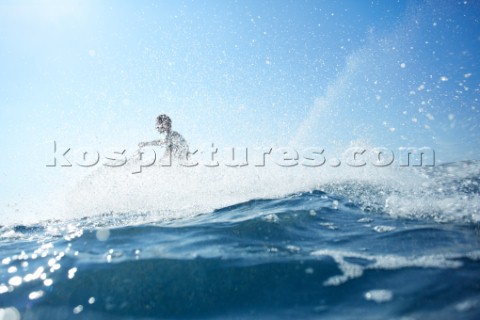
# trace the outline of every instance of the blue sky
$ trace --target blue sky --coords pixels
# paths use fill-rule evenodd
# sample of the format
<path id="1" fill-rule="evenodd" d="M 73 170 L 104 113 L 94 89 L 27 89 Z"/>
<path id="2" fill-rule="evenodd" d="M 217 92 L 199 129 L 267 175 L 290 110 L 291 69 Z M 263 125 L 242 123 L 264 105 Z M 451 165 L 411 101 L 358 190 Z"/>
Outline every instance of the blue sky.
<path id="1" fill-rule="evenodd" d="M 219 145 L 263 145 L 295 143 L 334 150 L 358 139 L 376 147 L 427 146 L 436 149 L 439 160 L 448 161 L 478 159 L 480 155 L 479 102 L 480 4 L 475 1 L 369 1 L 116 1 L 4 0 L 0 4 L 0 138 L 3 154 L 0 163 L 1 185 L 0 204 L 18 201 L 47 190 L 53 191 L 61 173 L 49 171 L 44 167 L 52 155 L 52 141 L 56 140 L 61 146 L 102 148 L 116 146 L 133 147 L 140 141 L 155 139 L 154 119 L 160 112 L 171 115 L 175 129 L 182 133 L 193 146 L 213 142 Z"/>

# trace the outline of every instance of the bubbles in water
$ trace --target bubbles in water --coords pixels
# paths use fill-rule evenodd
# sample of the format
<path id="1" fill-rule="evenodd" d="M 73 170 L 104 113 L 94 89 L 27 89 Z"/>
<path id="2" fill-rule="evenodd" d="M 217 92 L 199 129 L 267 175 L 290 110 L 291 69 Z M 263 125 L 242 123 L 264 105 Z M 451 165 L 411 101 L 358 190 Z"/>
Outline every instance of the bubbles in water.
<path id="1" fill-rule="evenodd" d="M 75 314 L 78 314 L 82 312 L 83 310 L 83 306 L 81 305 L 76 306 L 73 310 L 74 315 Z"/>
<path id="2" fill-rule="evenodd" d="M 29 294 L 29 299 L 31 300 L 35 300 L 41 298 L 44 294 L 45 293 L 41 290 L 37 291 L 34 291 Z"/>
<path id="3" fill-rule="evenodd" d="M 100 241 L 105 241 L 109 238 L 110 234 L 110 230 L 108 229 L 98 229 L 96 232 L 96 238 Z"/>
<path id="4" fill-rule="evenodd" d="M 262 219 L 267 222 L 276 223 L 280 222 L 279 221 L 279 219 L 277 215 L 273 214 L 269 214 L 265 216 Z"/>
<path id="5" fill-rule="evenodd" d="M 77 273 L 77 268 L 75 267 L 68 270 L 68 277 L 69 279 L 73 279 L 74 278 L 76 271 Z"/>
<path id="6" fill-rule="evenodd" d="M 332 203 L 332 208 L 336 210 L 338 209 L 339 203 L 337 200 L 333 200 Z"/>
<path id="7" fill-rule="evenodd" d="M 3 294 L 9 291 L 9 289 L 6 285 L 2 284 L 0 286 L 0 294 Z"/>
<path id="8" fill-rule="evenodd" d="M 13 273 L 17 272 L 17 267 L 13 266 L 12 266 L 8 268 L 7 272 L 9 273 Z"/>
<path id="9" fill-rule="evenodd" d="M 9 284 L 13 286 L 17 286 L 21 285 L 22 281 L 22 277 L 18 276 L 13 276 L 15 277 L 10 278 L 8 282 Z"/>
<path id="10" fill-rule="evenodd" d="M 389 232 L 395 230 L 395 227 L 387 226 L 376 226 L 373 228 L 376 232 L 381 233 Z"/>
<path id="11" fill-rule="evenodd" d="M 381 303 L 391 301 L 393 297 L 393 293 L 389 290 L 372 290 L 365 293 L 364 296 L 366 300 L 375 301 L 373 302 Z"/>

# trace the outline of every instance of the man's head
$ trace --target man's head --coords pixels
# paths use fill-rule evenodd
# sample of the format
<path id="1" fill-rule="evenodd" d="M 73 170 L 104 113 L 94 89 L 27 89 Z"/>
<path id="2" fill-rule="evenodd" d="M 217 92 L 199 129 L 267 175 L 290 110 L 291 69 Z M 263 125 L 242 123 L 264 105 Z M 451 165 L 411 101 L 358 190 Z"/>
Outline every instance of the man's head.
<path id="1" fill-rule="evenodd" d="M 159 132 L 160 133 L 165 133 L 163 132 L 169 133 L 171 130 L 171 124 L 172 124 L 171 120 L 167 115 L 163 114 L 161 115 L 159 115 L 156 119 L 156 128 Z"/>

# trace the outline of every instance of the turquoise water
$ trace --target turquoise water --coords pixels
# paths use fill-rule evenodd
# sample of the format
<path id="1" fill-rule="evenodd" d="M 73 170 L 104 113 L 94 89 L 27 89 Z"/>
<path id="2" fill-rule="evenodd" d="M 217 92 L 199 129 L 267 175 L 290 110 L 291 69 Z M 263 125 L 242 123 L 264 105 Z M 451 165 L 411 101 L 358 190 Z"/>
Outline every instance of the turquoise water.
<path id="1" fill-rule="evenodd" d="M 339 319 L 363 318 L 368 319 L 478 319 L 480 311 L 480 262 L 478 212 L 471 206 L 479 202 L 479 162 L 466 162 L 436 167 L 425 174 L 439 189 L 430 198 L 455 196 L 457 206 L 446 206 L 442 209 L 425 206 L 425 195 L 383 188 L 378 185 L 355 181 L 338 184 L 327 184 L 311 190 L 271 199 L 255 199 L 196 215 L 171 219 L 161 219 L 151 213 L 111 213 L 64 220 L 51 220 L 31 225 L 3 225 L 0 230 L 0 308 L 15 319 L 149 319 L 195 318 L 214 319 L 275 319 L 279 318 L 308 319 L 314 318 Z M 405 205 L 391 200 L 404 197 L 411 203 L 417 201 L 417 206 L 400 207 Z"/>

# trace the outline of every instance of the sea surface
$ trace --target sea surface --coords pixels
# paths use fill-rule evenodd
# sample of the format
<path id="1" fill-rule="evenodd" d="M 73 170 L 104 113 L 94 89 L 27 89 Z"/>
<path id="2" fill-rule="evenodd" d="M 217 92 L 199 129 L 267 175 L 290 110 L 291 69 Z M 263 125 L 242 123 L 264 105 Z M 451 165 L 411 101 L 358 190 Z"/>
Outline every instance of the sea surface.
<path id="1" fill-rule="evenodd" d="M 394 189 L 359 180 L 325 183 L 309 189 L 274 198 L 257 198 L 189 216 L 164 219 L 151 212 L 112 212 L 65 219 L 40 220 L 31 224 L 6 224 L 0 227 L 0 319 L 323 319 L 480 319 L 480 230 L 479 225 L 480 163 L 471 161 L 445 165 L 422 171 L 423 189 Z"/>

